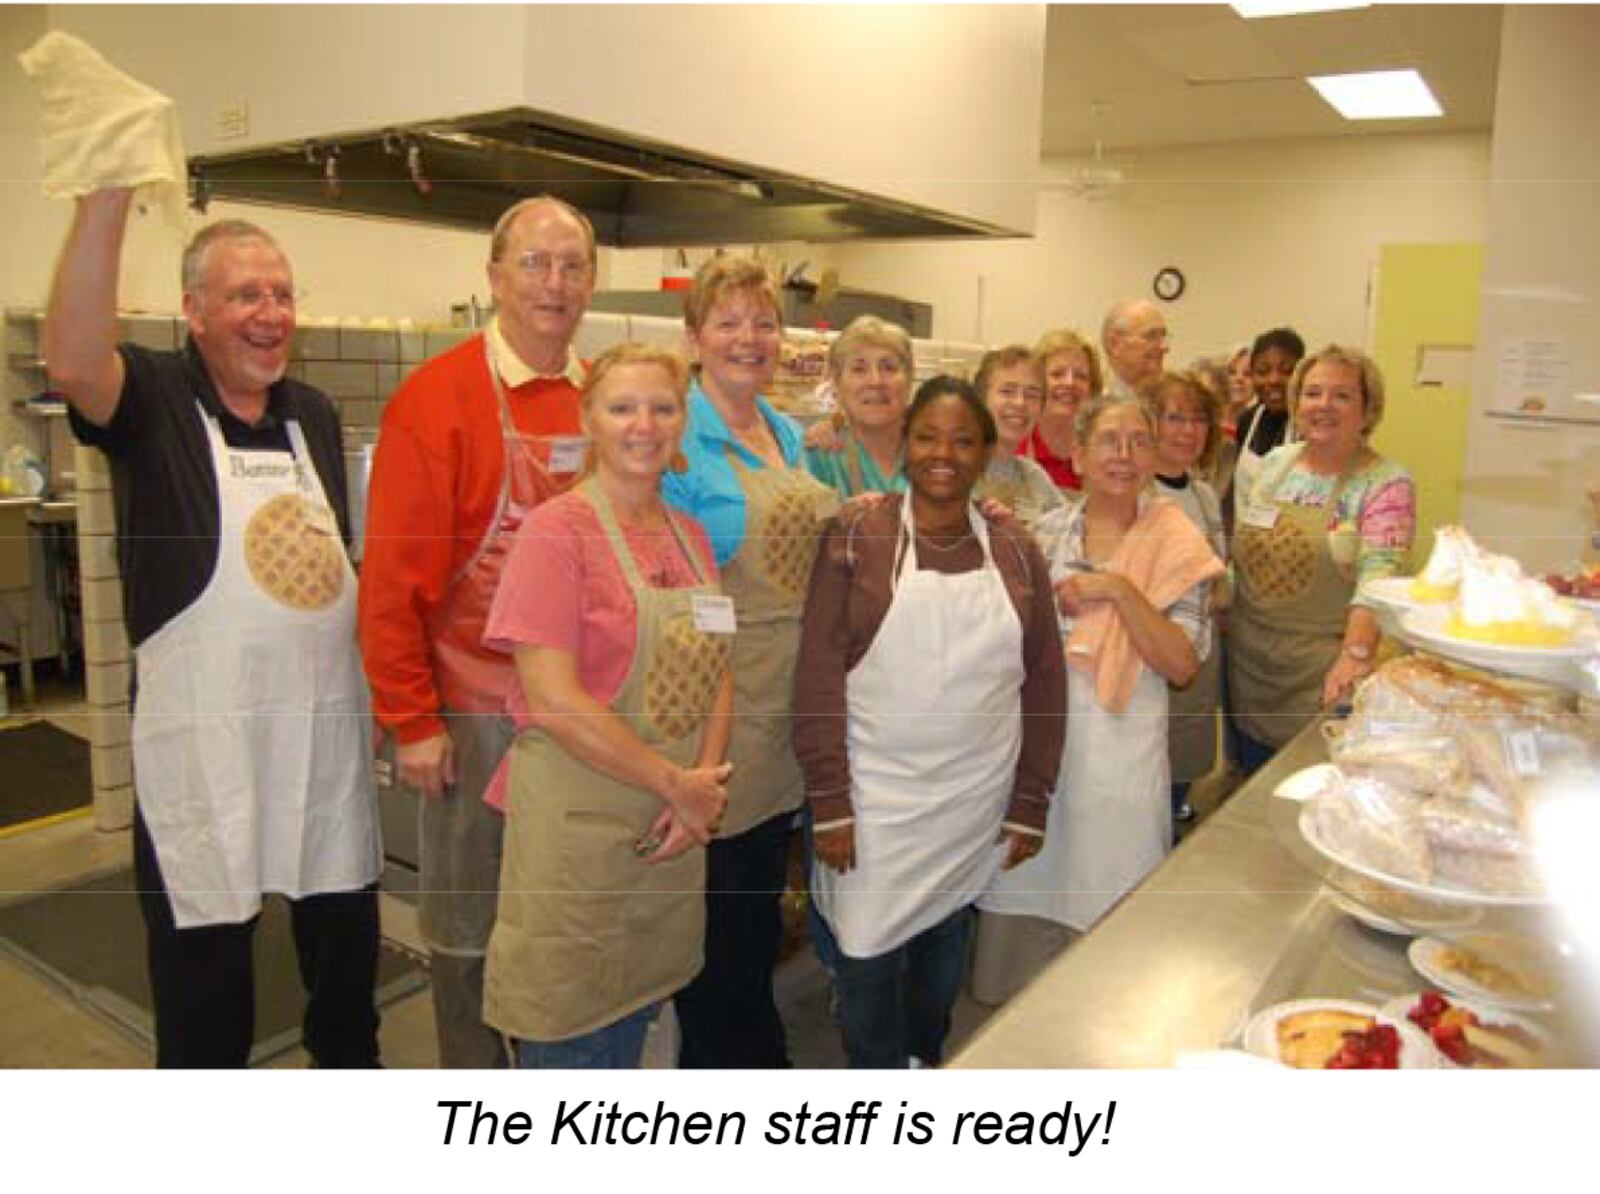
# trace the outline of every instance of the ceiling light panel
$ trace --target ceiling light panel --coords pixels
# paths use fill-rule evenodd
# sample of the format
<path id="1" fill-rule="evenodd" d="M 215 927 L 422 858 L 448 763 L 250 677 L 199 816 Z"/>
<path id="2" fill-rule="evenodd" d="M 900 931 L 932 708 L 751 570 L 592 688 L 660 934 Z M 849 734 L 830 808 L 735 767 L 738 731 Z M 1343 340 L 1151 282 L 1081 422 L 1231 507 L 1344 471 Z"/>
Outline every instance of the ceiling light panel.
<path id="1" fill-rule="evenodd" d="M 1438 117 L 1444 112 L 1419 72 L 1407 69 L 1309 77 L 1307 81 L 1314 87 L 1327 103 L 1348 120 L 1369 120 Z"/>
<path id="2" fill-rule="evenodd" d="M 1370 7 L 1366 0 L 1246 0 L 1230 5 L 1240 16 L 1249 19 L 1276 17 Z"/>

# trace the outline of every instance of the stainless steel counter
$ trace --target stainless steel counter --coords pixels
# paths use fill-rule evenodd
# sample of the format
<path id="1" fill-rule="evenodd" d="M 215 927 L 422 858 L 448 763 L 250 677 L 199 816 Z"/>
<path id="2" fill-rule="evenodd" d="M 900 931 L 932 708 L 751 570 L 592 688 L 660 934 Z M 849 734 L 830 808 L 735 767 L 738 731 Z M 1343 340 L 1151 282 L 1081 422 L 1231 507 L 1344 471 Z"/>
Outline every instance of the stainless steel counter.
<path id="1" fill-rule="evenodd" d="M 1228 1045 L 1256 1011 L 1284 1000 L 1310 996 L 1359 999 L 1378 1004 L 1427 985 L 1405 958 L 1410 938 L 1382 934 L 1355 921 L 1330 904 L 1318 875 L 1318 860 L 1284 828 L 1295 807 L 1270 795 L 1284 777 L 1326 758 L 1321 736 L 1314 724 L 1199 827 L 1136 891 L 989 1021 L 948 1064 L 953 1068 L 1169 1067 L 1180 1054 Z M 1589 1026 L 1561 1019 L 1553 1024 L 1566 1060 L 1597 1064 Z M 1578 975 L 1566 975 L 1569 1008 L 1597 1006 L 1577 993 Z M 1548 937 L 1550 926 L 1527 923 L 1543 912 L 1526 912 L 1515 927 Z"/>

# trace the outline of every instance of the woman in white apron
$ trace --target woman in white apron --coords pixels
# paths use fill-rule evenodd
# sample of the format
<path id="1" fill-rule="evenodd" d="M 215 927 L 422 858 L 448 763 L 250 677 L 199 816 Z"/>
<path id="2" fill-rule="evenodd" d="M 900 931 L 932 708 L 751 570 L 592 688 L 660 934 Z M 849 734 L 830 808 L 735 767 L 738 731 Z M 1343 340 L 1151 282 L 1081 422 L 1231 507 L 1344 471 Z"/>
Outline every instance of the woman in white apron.
<path id="1" fill-rule="evenodd" d="M 796 680 L 795 740 L 815 818 L 814 898 L 837 947 L 838 1013 L 851 1066 L 876 1068 L 938 1063 L 965 962 L 971 904 L 1002 868 L 1016 865 L 1037 851 L 1062 737 L 1061 656 L 1045 562 L 1021 528 L 1009 520 L 991 529 L 970 505 L 971 492 L 996 437 L 992 420 L 969 385 L 955 378 L 936 378 L 922 386 L 906 420 L 909 495 L 854 509 L 829 526 L 808 599 Z"/>
<path id="2" fill-rule="evenodd" d="M 1300 336 L 1290 328 L 1275 328 L 1257 336 L 1250 349 L 1250 366 L 1255 403 L 1239 417 L 1237 429 L 1237 452 L 1231 491 L 1234 514 L 1251 500 L 1251 492 L 1259 476 L 1263 462 L 1271 451 L 1295 437 L 1287 401 L 1287 389 L 1296 367 L 1305 354 L 1305 345 Z"/>
<path id="3" fill-rule="evenodd" d="M 1156 431 L 1153 414 L 1140 399 L 1105 395 L 1086 404 L 1079 415 L 1078 468 L 1084 479 L 1084 498 L 1043 521 L 1037 532 L 1050 565 L 1067 640 L 1069 728 L 1059 786 L 1052 802 L 1044 849 L 1030 862 L 997 878 L 984 899 L 972 991 L 982 1002 L 1002 1002 L 1076 934 L 1087 931 L 1165 857 L 1171 845 L 1167 720 L 1168 684 L 1190 681 L 1204 652 L 1209 581 L 1224 570 L 1205 540 L 1176 506 L 1152 496 Z"/>
<path id="4" fill-rule="evenodd" d="M 693 520 L 669 511 L 660 496 L 660 478 L 675 458 L 685 420 L 686 365 L 669 350 L 625 343 L 597 359 L 583 389 L 583 426 L 591 439 L 593 471 L 575 491 L 542 504 L 521 529 L 494 599 L 485 641 L 514 650 L 523 698 L 509 707 L 522 732 L 486 798 L 507 813 L 498 910 L 486 962 L 484 1020 L 516 1042 L 518 1062 L 525 1068 L 630 1068 L 638 1064 L 647 1029 L 659 1006 L 693 978 L 702 964 L 706 843 L 723 818 L 732 689 L 727 668 L 732 636 L 731 604 L 718 591 L 708 540 Z"/>

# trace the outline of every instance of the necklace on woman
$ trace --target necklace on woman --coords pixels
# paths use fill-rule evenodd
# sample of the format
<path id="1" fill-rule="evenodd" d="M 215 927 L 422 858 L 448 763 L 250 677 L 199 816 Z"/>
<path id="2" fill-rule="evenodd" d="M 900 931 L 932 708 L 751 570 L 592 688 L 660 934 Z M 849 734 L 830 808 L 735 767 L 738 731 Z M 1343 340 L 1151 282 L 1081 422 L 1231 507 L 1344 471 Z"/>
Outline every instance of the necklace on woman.
<path id="1" fill-rule="evenodd" d="M 963 531 L 957 533 L 956 538 L 947 543 L 936 542 L 929 534 L 918 530 L 916 537 L 925 546 L 935 551 L 944 552 L 952 552 L 974 538 L 973 530 L 969 527 Z"/>

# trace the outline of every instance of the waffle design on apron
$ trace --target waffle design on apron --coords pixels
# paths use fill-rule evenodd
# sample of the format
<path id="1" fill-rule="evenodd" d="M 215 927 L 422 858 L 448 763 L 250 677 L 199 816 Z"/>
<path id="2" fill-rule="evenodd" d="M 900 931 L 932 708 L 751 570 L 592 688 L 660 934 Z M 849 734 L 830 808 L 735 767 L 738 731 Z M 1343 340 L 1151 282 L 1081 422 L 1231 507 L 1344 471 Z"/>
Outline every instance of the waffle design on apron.
<path id="1" fill-rule="evenodd" d="M 699 724 L 729 663 L 732 648 L 728 636 L 705 634 L 695 629 L 689 616 L 675 616 L 663 629 L 644 683 L 644 717 L 664 739 L 678 738 L 693 731 Z"/>
<path id="2" fill-rule="evenodd" d="M 1264 607 L 1291 601 L 1303 596 L 1316 580 L 1318 561 L 1316 547 L 1298 520 L 1286 518 L 1281 514 L 1272 529 L 1242 527 L 1236 541 L 1236 557 L 1242 570 L 1248 573 L 1254 595 Z"/>
<path id="3" fill-rule="evenodd" d="M 745 498 L 746 531 L 739 553 L 722 568 L 722 590 L 734 599 L 738 622 L 731 664 L 735 688 L 735 717 L 728 758 L 734 766 L 722 836 L 730 838 L 801 805 L 803 781 L 791 741 L 793 679 L 804 600 L 823 526 L 841 505 L 837 494 L 800 467 L 750 468 L 731 447 L 727 453 Z"/>
<path id="4" fill-rule="evenodd" d="M 701 968 L 705 911 L 705 850 L 697 847 L 665 863 L 647 863 L 634 850 L 664 807 L 657 796 L 609 778 L 572 756 L 545 733 L 530 729 L 519 735 L 512 752 L 499 913 L 489 942 L 484 1005 L 485 1022 L 515 1038 L 543 1041 L 564 1040 L 605 1027 L 685 986 Z M 720 677 L 710 662 L 727 656 L 726 644 L 691 641 L 726 638 L 695 631 L 691 617 L 694 597 L 718 593 L 670 512 L 672 534 L 700 581 L 690 588 L 658 589 L 645 585 L 610 505 L 597 485 L 588 481 L 582 491 L 595 508 L 636 604 L 636 647 L 629 671 L 610 707 L 648 747 L 680 766 L 692 766 Z"/>
<path id="5" fill-rule="evenodd" d="M 1356 546 L 1354 528 L 1327 529 L 1349 480 L 1341 475 L 1324 506 L 1302 506 L 1277 499 L 1278 484 L 1292 470 L 1286 467 L 1269 490 L 1258 492 L 1250 507 L 1241 509 L 1234 545 L 1237 568 L 1237 597 L 1230 617 L 1229 662 L 1234 718 L 1247 735 L 1270 746 L 1282 746 L 1320 711 L 1322 680 L 1338 654 L 1355 582 L 1352 565 Z M 1251 511 L 1276 511 L 1271 528 L 1251 524 L 1265 520 Z"/>
<path id="6" fill-rule="evenodd" d="M 361 888 L 376 879 L 382 864 L 371 779 L 367 691 L 355 645 L 355 581 L 330 507 L 298 421 L 286 421 L 289 452 L 236 449 L 227 445 L 219 423 L 197 402 L 217 483 L 218 545 L 215 571 L 199 596 L 142 643 L 136 651 L 138 694 L 131 730 L 138 803 L 155 847 L 178 928 L 243 922 L 260 912 L 263 891 L 299 897 Z M 251 551 L 280 562 L 264 571 Z"/>

